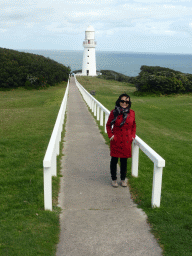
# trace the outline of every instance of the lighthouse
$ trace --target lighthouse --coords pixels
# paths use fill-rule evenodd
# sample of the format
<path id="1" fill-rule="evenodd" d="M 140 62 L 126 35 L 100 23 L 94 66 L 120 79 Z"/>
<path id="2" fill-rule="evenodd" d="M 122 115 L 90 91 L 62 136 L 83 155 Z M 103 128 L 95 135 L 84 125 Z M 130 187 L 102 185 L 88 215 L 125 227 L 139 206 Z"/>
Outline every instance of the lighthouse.
<path id="1" fill-rule="evenodd" d="M 83 58 L 82 71 L 82 75 L 89 76 L 96 76 L 96 60 L 95 49 L 96 45 L 95 38 L 95 32 L 93 27 L 89 25 L 85 32 L 85 39 L 83 42 L 84 49 Z"/>

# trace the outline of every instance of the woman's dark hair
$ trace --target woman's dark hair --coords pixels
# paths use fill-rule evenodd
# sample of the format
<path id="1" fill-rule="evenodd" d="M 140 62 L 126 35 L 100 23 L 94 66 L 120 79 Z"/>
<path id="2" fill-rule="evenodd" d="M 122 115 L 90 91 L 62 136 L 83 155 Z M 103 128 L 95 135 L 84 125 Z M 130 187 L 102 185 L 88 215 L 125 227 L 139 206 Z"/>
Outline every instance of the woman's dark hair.
<path id="1" fill-rule="evenodd" d="M 131 101 L 130 96 L 124 93 L 125 94 L 121 94 L 116 102 L 116 106 L 120 107 L 118 106 L 120 106 L 120 101 L 122 97 L 126 97 L 129 98 L 130 103 L 129 104 L 129 108 L 131 108 Z"/>

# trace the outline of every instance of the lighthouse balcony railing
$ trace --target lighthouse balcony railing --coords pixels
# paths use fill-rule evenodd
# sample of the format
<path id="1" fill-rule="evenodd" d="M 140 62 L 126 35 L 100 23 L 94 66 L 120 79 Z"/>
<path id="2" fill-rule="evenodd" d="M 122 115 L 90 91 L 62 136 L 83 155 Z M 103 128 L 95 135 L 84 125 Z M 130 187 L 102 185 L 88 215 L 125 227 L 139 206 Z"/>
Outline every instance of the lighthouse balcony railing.
<path id="1" fill-rule="evenodd" d="M 97 42 L 93 40 L 88 41 L 90 40 L 85 40 L 87 41 L 83 41 L 83 45 L 90 45 L 88 46 L 93 45 L 95 45 L 93 46 L 97 45 Z"/>
<path id="2" fill-rule="evenodd" d="M 132 147 L 132 165 L 131 170 L 132 176 L 137 177 L 138 177 L 139 157 L 139 149 L 141 149 L 145 154 L 145 155 L 149 157 L 154 164 L 153 173 L 153 178 L 152 195 L 151 204 L 153 208 L 156 207 L 160 207 L 161 193 L 162 181 L 163 167 L 165 167 L 165 160 L 140 138 L 136 135 L 135 139 L 133 140 Z M 76 85 L 78 88 L 88 106 L 94 114 L 95 117 L 96 115 L 96 120 L 100 122 L 100 126 L 104 126 L 105 133 L 107 133 L 106 128 L 106 124 L 108 120 L 110 112 L 107 108 L 106 108 L 89 93 L 77 80 L 75 74 L 75 79 Z"/>

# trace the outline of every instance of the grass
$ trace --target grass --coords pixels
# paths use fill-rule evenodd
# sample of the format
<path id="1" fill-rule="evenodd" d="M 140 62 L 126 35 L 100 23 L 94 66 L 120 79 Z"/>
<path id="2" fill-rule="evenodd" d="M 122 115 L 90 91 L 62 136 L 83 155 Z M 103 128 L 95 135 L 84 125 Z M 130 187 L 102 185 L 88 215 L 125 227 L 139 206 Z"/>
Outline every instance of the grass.
<path id="1" fill-rule="evenodd" d="M 95 98 L 103 104 L 107 109 L 112 110 L 119 95 L 125 92 L 130 95 L 132 102 L 132 109 L 136 112 L 137 135 L 156 151 L 160 155 L 165 159 L 166 165 L 163 171 L 161 202 L 160 208 L 151 208 L 152 185 L 153 173 L 153 164 L 140 149 L 139 168 L 139 178 L 131 177 L 131 160 L 128 161 L 128 171 L 127 176 L 129 180 L 129 186 L 132 197 L 139 207 L 143 209 L 148 217 L 148 221 L 154 234 L 163 250 L 165 256 L 188 256 L 192 255 L 192 198 L 191 194 L 192 166 L 191 154 L 192 136 L 192 94 L 184 95 L 156 96 L 155 95 L 139 97 L 134 95 L 135 88 L 130 84 L 89 77 L 77 77 L 78 80 L 88 91 L 95 90 L 96 94 Z M 100 129 L 107 143 L 109 146 L 109 140 L 102 127 Z"/>
<path id="2" fill-rule="evenodd" d="M 65 91 L 66 83 L 62 83 L 46 90 L 27 90 L 20 88 L 19 89 L 5 92 L 0 92 L 0 118 L 1 122 L 0 131 L 0 175 L 1 173 L 0 185 L 0 255 L 22 255 L 26 256 L 47 255 L 55 255 L 56 247 L 59 237 L 59 216 L 60 210 L 57 206 L 57 199 L 59 188 L 59 180 L 60 174 L 53 178 L 53 211 L 44 211 L 43 180 L 43 160 L 47 147 Z M 58 157 L 58 166 L 60 160 Z"/>

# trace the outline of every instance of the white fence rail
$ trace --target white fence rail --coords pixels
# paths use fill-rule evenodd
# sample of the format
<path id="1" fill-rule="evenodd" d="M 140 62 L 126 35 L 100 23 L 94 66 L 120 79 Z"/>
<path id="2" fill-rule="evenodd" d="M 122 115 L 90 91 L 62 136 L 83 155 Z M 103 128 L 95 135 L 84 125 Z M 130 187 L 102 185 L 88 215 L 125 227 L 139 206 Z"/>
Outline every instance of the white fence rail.
<path id="1" fill-rule="evenodd" d="M 136 135 L 135 139 L 132 144 L 132 176 L 137 177 L 138 177 L 139 155 L 139 148 L 151 159 L 154 164 L 153 175 L 152 198 L 151 203 L 152 207 L 160 207 L 161 194 L 162 180 L 163 167 L 165 167 L 165 160 L 159 155 L 141 139 Z M 92 111 L 96 117 L 99 122 L 100 120 L 100 125 L 105 127 L 105 132 L 107 132 L 106 129 L 106 124 L 110 113 L 111 112 L 107 109 L 98 101 L 77 81 L 76 76 L 75 77 L 76 86 L 77 86 L 85 101 Z M 105 114 L 105 119 L 104 117 Z"/>
<path id="2" fill-rule="evenodd" d="M 65 115 L 69 86 L 69 79 L 68 82 L 65 92 L 64 97 L 61 104 L 52 134 L 44 157 L 43 164 L 44 187 L 44 209 L 47 210 L 51 210 L 52 212 L 52 176 L 56 176 L 57 174 L 57 154 L 58 156 L 60 151 L 59 149 L 61 138 L 61 134 L 63 126 Z"/>

